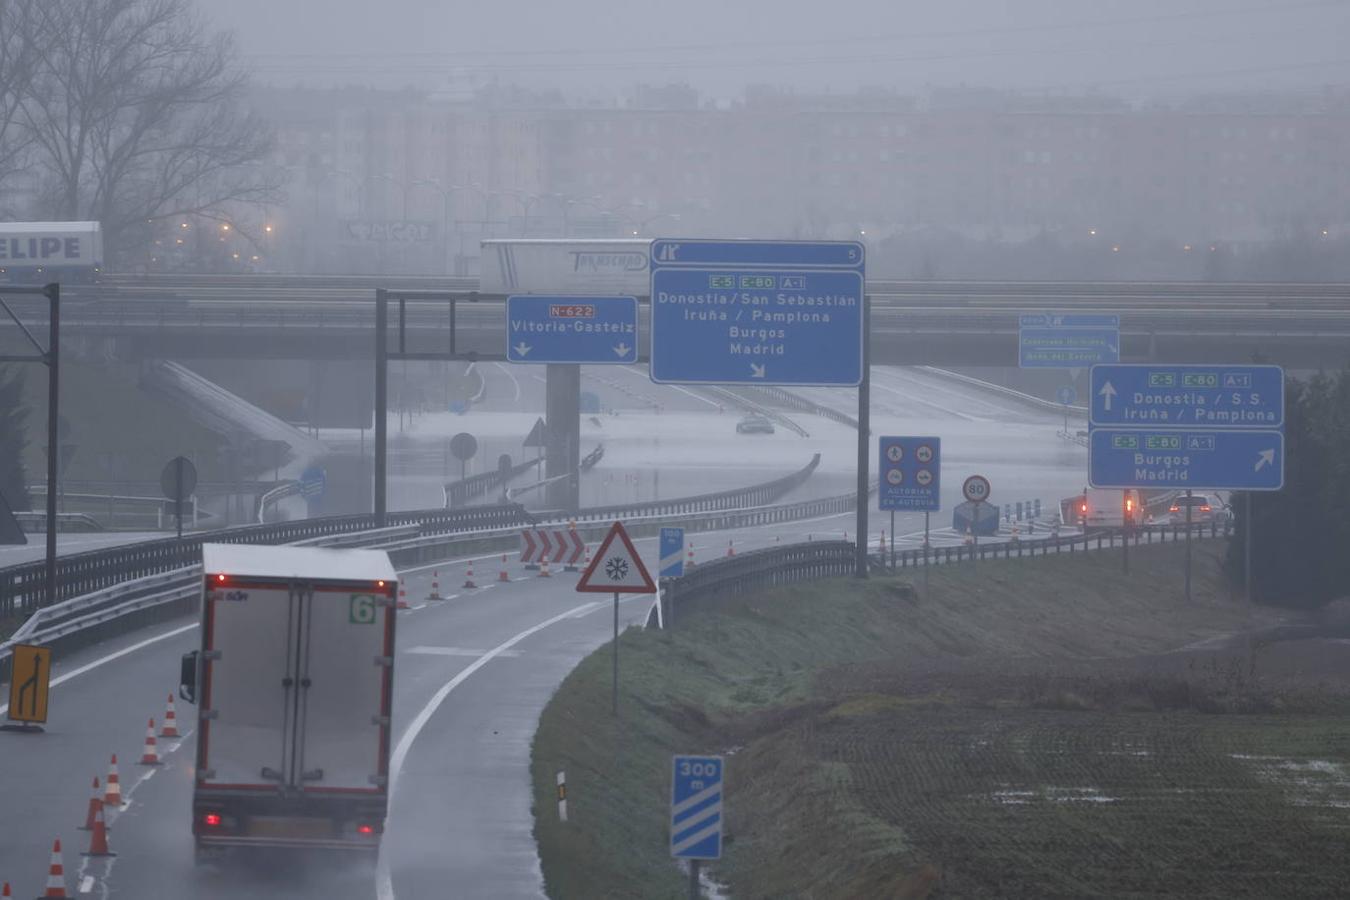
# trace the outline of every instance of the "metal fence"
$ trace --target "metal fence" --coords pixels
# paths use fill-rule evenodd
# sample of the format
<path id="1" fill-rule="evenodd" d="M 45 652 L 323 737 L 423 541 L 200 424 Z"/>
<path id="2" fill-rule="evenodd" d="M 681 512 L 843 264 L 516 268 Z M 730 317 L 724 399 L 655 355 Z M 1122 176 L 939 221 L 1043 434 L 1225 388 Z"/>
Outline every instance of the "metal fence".
<path id="1" fill-rule="evenodd" d="M 852 574 L 856 563 L 854 543 L 842 540 L 801 543 L 749 552 L 696 566 L 680 578 L 661 580 L 660 604 L 665 627 L 672 628 L 681 616 L 689 615 L 696 605 L 730 595 L 765 589 L 781 585 Z M 652 624 L 654 608 L 647 625 Z"/>

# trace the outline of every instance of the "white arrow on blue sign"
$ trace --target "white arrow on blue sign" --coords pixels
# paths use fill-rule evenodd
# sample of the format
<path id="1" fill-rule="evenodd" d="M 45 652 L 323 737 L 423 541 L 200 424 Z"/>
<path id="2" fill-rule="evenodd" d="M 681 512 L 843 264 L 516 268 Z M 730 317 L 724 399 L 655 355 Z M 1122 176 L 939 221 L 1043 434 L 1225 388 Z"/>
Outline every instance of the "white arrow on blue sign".
<path id="1" fill-rule="evenodd" d="M 717 859 L 721 857 L 723 817 L 722 813 L 724 761 L 720 756 L 677 756 L 673 757 L 671 800 L 671 856 L 682 859 Z"/>
<path id="2" fill-rule="evenodd" d="M 864 314 L 864 247 L 856 242 L 792 242 L 654 240 L 651 252 L 651 379 L 659 383 L 728 383 L 854 386 L 861 382 Z"/>
<path id="3" fill-rule="evenodd" d="M 638 354 L 638 315 L 636 298 L 629 296 L 576 296 L 512 295 L 507 298 L 506 309 L 507 358 L 509 362 L 527 364 L 626 364 L 636 362 Z"/>

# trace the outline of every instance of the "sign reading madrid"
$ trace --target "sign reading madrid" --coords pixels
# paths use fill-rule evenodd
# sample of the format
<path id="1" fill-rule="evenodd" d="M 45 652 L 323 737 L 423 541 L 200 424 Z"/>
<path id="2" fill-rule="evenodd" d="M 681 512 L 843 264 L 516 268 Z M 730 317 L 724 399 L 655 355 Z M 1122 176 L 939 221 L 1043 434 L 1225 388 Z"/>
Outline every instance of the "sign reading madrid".
<path id="1" fill-rule="evenodd" d="M 864 247 L 856 242 L 795 242 L 656 240 L 651 247 L 651 378 L 658 383 L 732 383 L 852 386 L 861 382 L 864 309 Z"/>

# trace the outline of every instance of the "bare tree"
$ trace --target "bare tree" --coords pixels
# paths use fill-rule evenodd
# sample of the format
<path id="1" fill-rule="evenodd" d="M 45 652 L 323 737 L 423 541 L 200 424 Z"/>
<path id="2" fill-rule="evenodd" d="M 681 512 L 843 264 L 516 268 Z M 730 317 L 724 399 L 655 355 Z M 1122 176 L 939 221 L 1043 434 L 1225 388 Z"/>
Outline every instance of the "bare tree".
<path id="1" fill-rule="evenodd" d="M 37 0 L 33 43 L 45 46 L 32 87 L 19 102 L 48 183 L 50 214 L 56 218 L 101 220 L 113 251 L 132 245 L 154 220 L 183 215 L 220 216 L 230 204 L 271 201 L 280 188 L 279 175 L 260 164 L 272 148 L 272 132 L 260 117 L 244 109 L 245 77 L 237 68 L 235 47 L 229 34 L 210 33 L 186 0 Z"/>
<path id="2" fill-rule="evenodd" d="M 21 105 L 33 82 L 42 50 L 39 31 L 35 26 L 38 0 L 0 0 L 0 189 L 23 166 L 26 151 L 32 142 L 32 135 L 23 125 Z"/>

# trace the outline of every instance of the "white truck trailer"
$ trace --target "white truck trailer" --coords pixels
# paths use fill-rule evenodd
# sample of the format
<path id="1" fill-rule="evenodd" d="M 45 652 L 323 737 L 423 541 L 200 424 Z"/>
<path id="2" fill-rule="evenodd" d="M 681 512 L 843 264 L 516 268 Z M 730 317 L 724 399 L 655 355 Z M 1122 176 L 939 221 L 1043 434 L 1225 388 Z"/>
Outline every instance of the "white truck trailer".
<path id="1" fill-rule="evenodd" d="M 0 283 L 35 284 L 57 281 L 68 283 L 93 283 L 103 265 L 103 244 L 99 222 L 0 222 Z"/>
<path id="2" fill-rule="evenodd" d="M 385 551 L 217 544 L 203 544 L 202 647 L 183 657 L 179 694 L 198 705 L 192 827 L 199 862 L 238 846 L 378 850 L 387 810 L 397 577 Z"/>
<path id="3" fill-rule="evenodd" d="M 481 241 L 480 292 L 492 294 L 514 294 L 537 293 L 575 294 L 590 293 L 643 296 L 649 293 L 649 256 L 650 240 L 633 239 L 584 240 L 541 239 L 494 239 Z"/>

